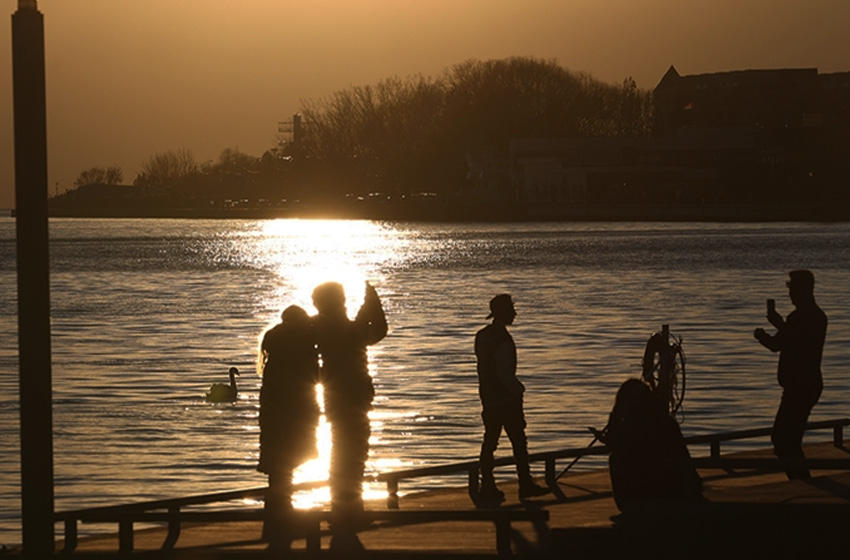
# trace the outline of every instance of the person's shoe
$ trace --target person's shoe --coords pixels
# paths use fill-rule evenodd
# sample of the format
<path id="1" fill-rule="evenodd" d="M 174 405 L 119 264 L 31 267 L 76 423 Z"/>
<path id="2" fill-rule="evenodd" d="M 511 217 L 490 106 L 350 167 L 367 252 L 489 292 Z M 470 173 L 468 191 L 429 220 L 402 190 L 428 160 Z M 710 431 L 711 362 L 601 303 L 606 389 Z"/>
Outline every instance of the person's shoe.
<path id="1" fill-rule="evenodd" d="M 550 492 L 549 488 L 538 485 L 532 481 L 519 484 L 519 499 L 522 500 L 532 497 L 542 496 Z"/>
<path id="2" fill-rule="evenodd" d="M 494 485 L 490 486 L 483 486 L 479 491 L 478 497 L 480 501 L 491 503 L 502 503 L 505 499 L 505 494 Z"/>

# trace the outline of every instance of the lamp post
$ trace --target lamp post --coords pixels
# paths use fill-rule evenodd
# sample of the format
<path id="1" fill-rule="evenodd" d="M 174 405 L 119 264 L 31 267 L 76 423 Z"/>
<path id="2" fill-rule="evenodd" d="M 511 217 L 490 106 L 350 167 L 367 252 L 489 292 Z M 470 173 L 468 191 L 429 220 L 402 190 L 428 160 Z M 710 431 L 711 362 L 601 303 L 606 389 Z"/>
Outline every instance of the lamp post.
<path id="1" fill-rule="evenodd" d="M 23 553 L 28 556 L 43 557 L 54 552 L 54 501 L 52 435 L 52 408 L 47 189 L 46 110 L 44 33 L 43 16 L 38 10 L 36 0 L 19 0 L 17 10 L 12 16 L 15 170 L 19 351 L 22 535 Z"/>

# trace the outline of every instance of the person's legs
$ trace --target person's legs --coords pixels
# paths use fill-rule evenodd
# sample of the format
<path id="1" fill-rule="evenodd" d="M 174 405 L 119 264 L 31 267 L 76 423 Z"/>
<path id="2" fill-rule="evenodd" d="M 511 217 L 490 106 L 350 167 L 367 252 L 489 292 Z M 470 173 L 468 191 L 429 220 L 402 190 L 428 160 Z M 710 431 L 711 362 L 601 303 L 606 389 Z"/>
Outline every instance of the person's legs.
<path id="1" fill-rule="evenodd" d="M 527 424 L 525 420 L 521 402 L 519 403 L 512 403 L 505 408 L 504 419 L 504 425 L 505 431 L 511 443 L 513 457 L 515 461 L 517 474 L 520 482 L 527 482 L 531 480 L 527 443 L 527 439 L 525 431 Z"/>
<path id="2" fill-rule="evenodd" d="M 798 395 L 786 390 L 782 396 L 779 408 L 776 415 L 771 435 L 771 441 L 774 447 L 774 452 L 778 458 L 794 461 L 804 459 L 802 444 L 806 424 L 811 411 L 818 399 L 820 393 L 809 395 Z M 809 469 L 789 467 L 785 470 L 789 479 L 810 477 Z"/>
<path id="3" fill-rule="evenodd" d="M 496 487 L 494 475 L 494 453 L 497 448 L 503 425 L 501 414 L 499 410 L 492 407 L 485 407 L 481 414 L 484 425 L 484 434 L 479 459 L 479 467 L 481 474 L 481 485 L 480 494 L 486 497 L 491 495 L 497 499 L 501 493 Z"/>
<path id="4" fill-rule="evenodd" d="M 371 431 L 367 410 L 350 408 L 345 410 L 337 411 L 330 417 L 332 429 L 332 444 L 330 474 L 331 500 L 333 509 L 354 513 L 362 510 L 362 480 L 368 455 L 369 438 Z"/>
<path id="5" fill-rule="evenodd" d="M 520 498 L 542 495 L 548 493 L 548 489 L 537 485 L 533 480 L 530 469 L 527 439 L 525 431 L 527 424 L 524 417 L 522 402 L 512 403 L 506 407 L 504 413 L 504 427 L 512 446 L 512 450 L 519 482 L 519 492 Z"/>
<path id="6" fill-rule="evenodd" d="M 326 409 L 331 426 L 332 443 L 329 479 L 331 495 L 331 507 L 335 517 L 330 526 L 333 536 L 330 545 L 331 549 L 338 551 L 354 552 L 362 550 L 362 546 L 356 534 L 361 522 L 359 514 L 363 512 L 362 489 L 362 480 L 368 455 L 369 438 L 371 431 L 367 407 L 334 406 Z"/>
<path id="7" fill-rule="evenodd" d="M 292 510 L 291 498 L 292 494 L 292 468 L 284 467 L 270 471 L 268 478 L 269 486 L 264 499 L 264 519 L 262 536 L 265 541 L 269 542 L 272 547 L 279 548 L 288 548 L 291 541 L 288 529 L 290 514 Z"/>

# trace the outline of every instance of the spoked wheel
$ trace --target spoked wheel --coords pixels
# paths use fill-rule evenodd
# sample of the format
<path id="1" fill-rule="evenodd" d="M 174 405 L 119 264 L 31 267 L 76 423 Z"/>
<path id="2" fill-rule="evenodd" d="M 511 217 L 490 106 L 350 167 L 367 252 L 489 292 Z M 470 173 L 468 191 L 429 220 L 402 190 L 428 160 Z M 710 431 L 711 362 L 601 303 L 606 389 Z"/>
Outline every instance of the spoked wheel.
<path id="1" fill-rule="evenodd" d="M 667 405 L 671 416 L 678 412 L 684 398 L 685 388 L 685 358 L 681 344 L 681 339 L 675 339 L 666 331 L 653 334 L 648 341 L 645 350 L 643 361 L 642 379 L 649 385 L 654 394 L 658 395 Z"/>

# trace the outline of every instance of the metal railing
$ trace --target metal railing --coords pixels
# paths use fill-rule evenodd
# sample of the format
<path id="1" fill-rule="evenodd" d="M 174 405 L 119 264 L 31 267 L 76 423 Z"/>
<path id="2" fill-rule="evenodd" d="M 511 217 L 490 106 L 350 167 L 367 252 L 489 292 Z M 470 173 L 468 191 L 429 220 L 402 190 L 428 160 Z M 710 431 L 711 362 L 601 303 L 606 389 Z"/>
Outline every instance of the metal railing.
<path id="1" fill-rule="evenodd" d="M 117 521 L 128 518 L 128 514 L 161 510 L 166 510 L 178 525 L 178 533 L 180 508 L 193 505 L 203 505 L 252 498 L 261 499 L 267 490 L 266 486 L 176 498 L 92 508 L 54 513 L 54 522 L 65 522 L 66 547 L 71 540 L 76 545 L 77 522 L 92 522 Z M 475 497 L 478 489 L 479 463 L 477 459 L 455 463 L 386 472 L 364 478 L 365 481 L 385 483 L 387 488 L 387 508 L 398 509 L 398 494 L 400 482 L 425 477 L 431 478 L 466 473 L 468 480 L 468 491 L 471 497 Z M 608 455 L 608 449 L 603 445 L 533 453 L 529 455 L 530 462 L 544 462 L 546 483 L 553 489 L 557 483 L 557 461 L 593 455 Z M 705 465 L 718 464 L 721 442 L 770 436 L 771 427 L 686 437 L 686 445 L 692 446 L 708 444 L 710 448 L 710 458 L 714 463 L 703 462 Z M 843 447 L 845 426 L 850 426 L 850 418 L 808 422 L 806 431 L 829 429 L 833 430 L 833 446 Z M 812 462 L 812 468 L 847 468 L 848 460 L 824 460 Z M 764 468 L 768 460 L 747 460 L 728 463 L 743 468 Z M 294 485 L 293 491 L 305 490 L 327 486 L 328 481 L 312 481 Z M 495 460 L 496 466 L 513 465 L 513 457 L 502 457 Z"/>
<path id="2" fill-rule="evenodd" d="M 477 494 L 479 476 L 478 459 L 464 462 L 421 468 L 392 471 L 378 474 L 374 480 L 387 483 L 388 507 L 398 507 L 398 496 L 399 482 L 406 479 L 429 477 L 466 472 L 468 476 L 468 491 L 471 497 Z M 573 459 L 591 455 L 606 455 L 610 452 L 604 445 L 545 452 L 530 453 L 529 458 L 531 462 L 545 462 L 545 479 L 550 488 L 554 486 L 558 472 L 556 467 L 558 459 Z M 719 459 L 721 442 L 762 437 L 769 437 L 772 428 L 752 429 L 686 437 L 685 442 L 689 447 L 709 443 L 711 459 Z M 807 423 L 806 431 L 829 429 L 833 430 L 833 444 L 837 447 L 842 447 L 844 438 L 843 433 L 844 427 L 850 425 L 850 418 L 812 422 Z M 496 466 L 514 464 L 513 457 L 504 457 L 496 460 Z"/>

